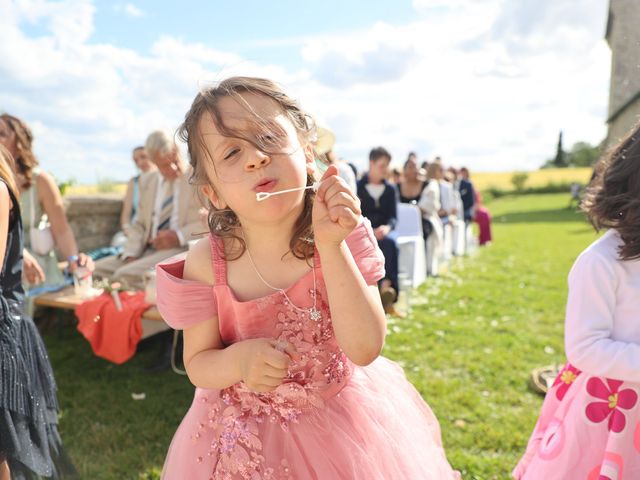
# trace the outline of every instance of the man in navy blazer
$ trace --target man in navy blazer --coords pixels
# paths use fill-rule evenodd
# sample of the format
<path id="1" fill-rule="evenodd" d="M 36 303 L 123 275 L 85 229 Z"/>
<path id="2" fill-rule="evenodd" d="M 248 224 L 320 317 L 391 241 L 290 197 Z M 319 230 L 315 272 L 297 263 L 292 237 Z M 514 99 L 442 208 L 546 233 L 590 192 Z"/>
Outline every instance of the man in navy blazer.
<path id="1" fill-rule="evenodd" d="M 391 157 L 390 153 L 382 147 L 378 147 L 371 150 L 369 157 L 369 170 L 357 184 L 357 193 L 361 203 L 362 214 L 370 221 L 380 248 L 385 258 L 385 276 L 380 282 L 381 299 L 387 313 L 396 314 L 393 305 L 397 299 L 398 285 L 398 249 L 395 239 L 388 235 L 395 228 L 397 217 L 398 191 L 386 179 Z"/>
<path id="2" fill-rule="evenodd" d="M 464 219 L 467 224 L 473 221 L 475 200 L 475 194 L 473 185 L 469 178 L 469 170 L 465 167 L 460 168 L 460 177 L 459 192 L 462 200 L 464 213 Z"/>

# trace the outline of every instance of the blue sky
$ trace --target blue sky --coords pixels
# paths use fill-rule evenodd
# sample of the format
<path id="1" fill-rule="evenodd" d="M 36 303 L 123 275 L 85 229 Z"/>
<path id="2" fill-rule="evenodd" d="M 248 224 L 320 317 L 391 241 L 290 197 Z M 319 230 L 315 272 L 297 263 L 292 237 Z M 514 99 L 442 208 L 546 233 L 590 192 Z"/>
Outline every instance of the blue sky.
<path id="1" fill-rule="evenodd" d="M 0 50 L 0 109 L 26 119 L 36 134 L 36 152 L 44 168 L 63 180 L 71 177 L 88 184 L 99 178 L 127 179 L 133 172 L 129 151 L 156 128 L 176 129 L 199 87 L 233 74 L 266 76 L 278 81 L 316 117 L 337 134 L 336 153 L 363 167 L 371 146 L 386 145 L 399 165 L 413 149 L 423 160 L 438 155 L 454 166 L 468 165 L 474 171 L 532 170 L 553 154 L 558 131 L 563 128 L 567 145 L 580 140 L 597 143 L 604 137 L 611 55 L 603 39 L 607 8 L 607 0 L 495 0 L 329 1 L 320 2 L 276 1 L 115 2 L 82 0 L 0 0 L 0 28 L 4 32 Z"/>

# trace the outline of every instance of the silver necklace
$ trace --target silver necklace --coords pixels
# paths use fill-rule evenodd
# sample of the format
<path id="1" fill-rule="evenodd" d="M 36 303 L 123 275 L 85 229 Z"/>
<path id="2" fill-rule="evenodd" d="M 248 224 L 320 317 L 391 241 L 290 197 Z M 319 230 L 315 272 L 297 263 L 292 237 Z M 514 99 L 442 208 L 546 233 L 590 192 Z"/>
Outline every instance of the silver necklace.
<path id="1" fill-rule="evenodd" d="M 268 287 L 275 291 L 280 292 L 291 306 L 298 311 L 304 313 L 308 314 L 310 319 L 314 321 L 319 321 L 322 317 L 321 313 L 317 308 L 317 295 L 315 265 L 315 261 L 312 267 L 313 285 L 313 306 L 309 308 L 301 308 L 294 304 L 283 289 L 275 287 L 268 283 L 259 272 L 250 252 L 246 239 L 242 228 L 241 233 L 250 262 L 259 279 Z"/>

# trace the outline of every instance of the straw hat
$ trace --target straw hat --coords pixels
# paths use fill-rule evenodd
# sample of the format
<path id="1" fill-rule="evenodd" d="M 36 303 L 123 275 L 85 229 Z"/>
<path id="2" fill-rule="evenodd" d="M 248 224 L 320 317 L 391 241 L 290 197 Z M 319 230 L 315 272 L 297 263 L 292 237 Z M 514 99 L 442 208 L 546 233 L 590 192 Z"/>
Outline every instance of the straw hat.
<path id="1" fill-rule="evenodd" d="M 317 139 L 315 143 L 315 150 L 317 154 L 321 155 L 326 153 L 332 150 L 335 143 L 336 137 L 334 133 L 326 127 L 317 126 Z"/>

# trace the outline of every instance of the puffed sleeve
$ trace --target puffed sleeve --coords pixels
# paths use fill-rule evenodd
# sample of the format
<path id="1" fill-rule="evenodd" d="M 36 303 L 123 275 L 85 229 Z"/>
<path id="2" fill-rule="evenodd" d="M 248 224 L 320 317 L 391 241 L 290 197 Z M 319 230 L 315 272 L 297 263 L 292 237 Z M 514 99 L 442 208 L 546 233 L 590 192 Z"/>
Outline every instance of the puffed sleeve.
<path id="1" fill-rule="evenodd" d="M 379 248 L 369 220 L 364 217 L 362 221 L 350 234 L 346 239 L 347 245 L 363 277 L 368 285 L 374 285 L 385 276 L 384 264 L 385 264 L 384 256 Z"/>
<path id="2" fill-rule="evenodd" d="M 156 267 L 157 306 L 160 313 L 167 324 L 177 330 L 187 328 L 217 315 L 217 304 L 214 289 L 212 285 L 190 280 L 183 279 L 185 253 L 177 257 L 173 257 L 163 262 L 159 263 Z"/>
<path id="3" fill-rule="evenodd" d="M 587 249 L 576 261 L 569 276 L 569 291 L 566 314 L 565 344 L 568 361 L 579 369 L 600 376 L 627 381 L 640 382 L 640 344 L 612 338 L 617 291 L 619 282 L 613 262 L 597 251 Z"/>

